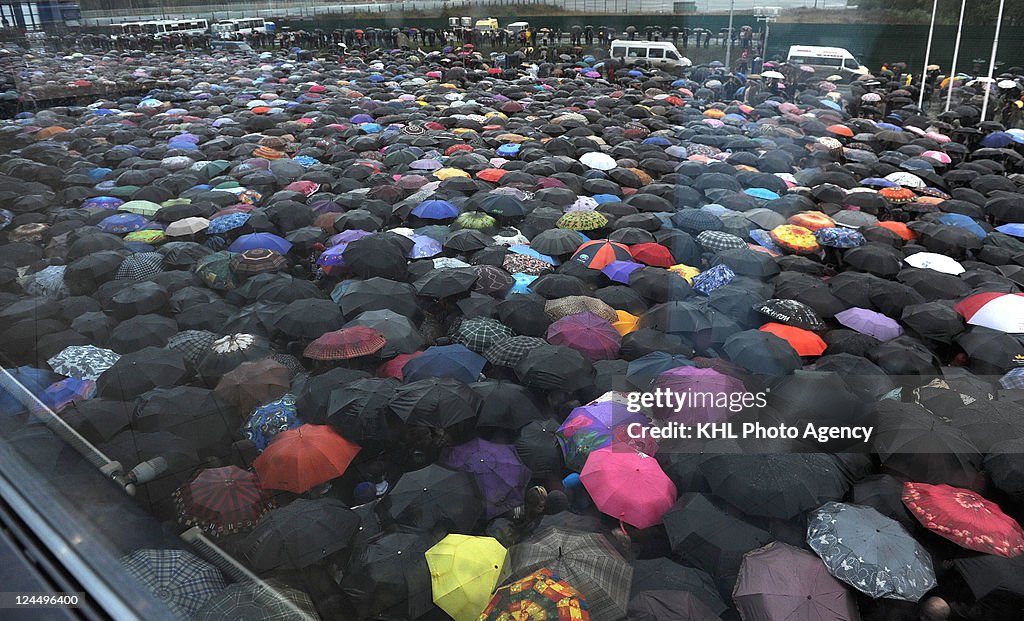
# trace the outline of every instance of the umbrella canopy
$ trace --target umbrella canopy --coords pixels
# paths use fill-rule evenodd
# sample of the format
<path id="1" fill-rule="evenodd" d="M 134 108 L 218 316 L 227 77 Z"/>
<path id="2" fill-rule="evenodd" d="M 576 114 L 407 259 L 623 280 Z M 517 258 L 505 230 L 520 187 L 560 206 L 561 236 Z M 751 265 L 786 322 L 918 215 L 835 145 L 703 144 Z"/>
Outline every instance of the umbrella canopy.
<path id="1" fill-rule="evenodd" d="M 383 349 L 386 344 L 386 339 L 383 333 L 373 328 L 362 326 L 356 326 L 325 333 L 309 344 L 304 351 L 303 356 L 317 360 L 342 360 L 371 355 Z"/>
<path id="2" fill-rule="evenodd" d="M 912 514 L 929 530 L 968 549 L 1010 558 L 1024 554 L 1024 531 L 1014 519 L 1007 515 L 996 505 L 971 490 L 953 487 L 945 484 L 933 485 L 916 482 L 905 482 L 904 486 L 903 501 Z"/>
<path id="3" fill-rule="evenodd" d="M 342 475 L 361 448 L 348 441 L 328 426 L 307 424 L 277 434 L 265 451 L 256 459 L 253 465 L 265 489 L 277 489 L 303 493 L 319 485 Z"/>
<path id="4" fill-rule="evenodd" d="M 62 350 L 47 361 L 53 371 L 59 374 L 83 380 L 96 380 L 105 371 L 114 365 L 121 356 L 112 350 L 89 345 L 70 346 Z"/>
<path id="5" fill-rule="evenodd" d="M 354 606 L 356 614 L 361 618 L 394 618 L 417 619 L 432 608 L 432 589 L 430 573 L 425 554 L 437 541 L 426 533 L 412 530 L 400 530 L 396 532 L 382 533 L 373 537 L 353 555 L 341 584 L 342 589 Z"/>
<path id="6" fill-rule="evenodd" d="M 744 619 L 790 619 L 795 618 L 826 621 L 857 620 L 859 616 L 855 600 L 843 584 L 828 574 L 826 568 L 813 554 L 780 542 L 775 542 L 748 553 L 744 557 L 732 597 Z"/>
<path id="7" fill-rule="evenodd" d="M 968 324 L 980 326 L 1008 333 L 1024 333 L 1024 295 L 987 292 L 970 296 L 957 303 L 954 308 L 965 320 Z"/>
<path id="8" fill-rule="evenodd" d="M 524 502 L 525 489 L 531 478 L 530 470 L 524 465 L 512 446 L 493 443 L 479 438 L 475 438 L 464 444 L 446 449 L 440 458 L 440 463 L 452 469 L 470 473 L 474 478 L 484 500 L 486 517 L 490 519 L 515 508 Z"/>
<path id="9" fill-rule="evenodd" d="M 591 453 L 579 477 L 599 510 L 608 515 L 638 528 L 647 528 L 660 523 L 662 516 L 676 501 L 676 487 L 664 473 L 656 460 L 640 453 L 603 449 Z"/>
<path id="10" fill-rule="evenodd" d="M 197 473 L 189 483 L 175 491 L 174 496 L 179 522 L 186 526 L 199 526 L 203 531 L 215 536 L 247 530 L 253 526 L 260 517 L 274 506 L 270 497 L 262 488 L 256 475 L 235 466 L 227 466 L 219 468 L 208 468 Z"/>
<path id="11" fill-rule="evenodd" d="M 589 621 L 591 617 L 585 598 L 574 587 L 547 568 L 541 568 L 519 580 L 498 588 L 479 617 L 480 621 L 502 621 L 508 619 L 570 619 L 574 621 Z"/>
<path id="12" fill-rule="evenodd" d="M 872 507 L 829 501 L 811 513 L 808 520 L 807 543 L 821 559 L 832 575 L 873 598 L 889 598 L 916 602 L 936 584 L 931 558 L 922 546 L 916 542 L 899 522 L 884 516 Z"/>
<path id="13" fill-rule="evenodd" d="M 601 534 L 574 532 L 559 528 L 550 528 L 526 542 L 515 545 L 509 550 L 513 575 L 527 576 L 540 569 L 548 569 L 559 576 L 585 597 L 590 614 L 596 618 L 621 618 L 626 612 L 633 569 Z"/>
<path id="14" fill-rule="evenodd" d="M 505 580 L 508 574 L 507 551 L 498 541 L 490 537 L 477 537 L 455 534 L 450 534 L 425 552 L 426 561 L 430 571 L 433 599 L 434 603 L 456 621 L 476 621 L 490 602 L 496 586 Z"/>
<path id="15" fill-rule="evenodd" d="M 127 573 L 153 592 L 160 601 L 174 614 L 190 618 L 197 613 L 208 600 L 226 588 L 227 584 L 220 570 L 187 551 L 178 549 L 152 549 L 140 548 L 121 558 L 121 564 Z"/>
<path id="16" fill-rule="evenodd" d="M 282 507 L 271 510 L 257 523 L 241 544 L 242 555 L 255 568 L 262 571 L 278 569 L 288 570 L 301 569 L 321 561 L 329 555 L 347 548 L 360 526 L 360 517 L 336 498 L 322 497 L 312 500 L 303 498 L 297 499 Z"/>
<path id="17" fill-rule="evenodd" d="M 434 464 L 404 475 L 381 501 L 378 510 L 400 524 L 421 529 L 443 528 L 450 532 L 469 532 L 482 513 L 483 506 L 472 474 Z"/>
<path id="18" fill-rule="evenodd" d="M 301 591 L 269 582 L 262 584 L 254 582 L 233 583 L 222 591 L 210 597 L 193 618 L 197 620 L 212 621 L 223 619 L 266 619 L 303 621 L 319 619 L 316 608 L 308 595 Z"/>

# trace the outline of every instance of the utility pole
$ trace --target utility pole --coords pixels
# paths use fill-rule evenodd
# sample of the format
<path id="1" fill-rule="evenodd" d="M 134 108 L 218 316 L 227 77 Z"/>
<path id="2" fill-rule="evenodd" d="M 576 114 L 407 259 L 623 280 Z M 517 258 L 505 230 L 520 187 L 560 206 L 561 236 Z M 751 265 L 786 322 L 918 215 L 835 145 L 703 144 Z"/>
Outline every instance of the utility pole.
<path id="1" fill-rule="evenodd" d="M 985 122 L 989 104 L 989 99 L 992 85 L 998 47 L 1004 8 L 1005 4 L 1005 0 L 1000 0 L 996 25 L 996 29 L 994 35 L 992 49 L 986 84 L 985 83 L 984 99 L 980 120 Z"/>
<path id="2" fill-rule="evenodd" d="M 949 111 L 951 106 L 951 100 L 956 74 L 959 53 L 963 28 L 966 4 L 966 0 L 961 0 L 961 7 L 953 58 L 949 76 L 949 80 L 947 98 L 944 111 Z"/>
<path id="3" fill-rule="evenodd" d="M 923 105 L 925 94 L 925 87 L 928 74 L 928 69 L 933 39 L 938 0 L 934 0 L 929 33 L 924 60 L 924 67 L 922 71 L 922 78 L 920 86 L 919 100 L 918 107 L 923 110 Z"/>
<path id="4" fill-rule="evenodd" d="M 734 20 L 734 8 L 735 0 L 730 0 L 729 18 L 727 36 L 728 40 L 727 44 L 725 62 L 725 69 L 727 72 L 731 71 L 731 59 L 732 41 L 733 43 L 732 35 Z"/>

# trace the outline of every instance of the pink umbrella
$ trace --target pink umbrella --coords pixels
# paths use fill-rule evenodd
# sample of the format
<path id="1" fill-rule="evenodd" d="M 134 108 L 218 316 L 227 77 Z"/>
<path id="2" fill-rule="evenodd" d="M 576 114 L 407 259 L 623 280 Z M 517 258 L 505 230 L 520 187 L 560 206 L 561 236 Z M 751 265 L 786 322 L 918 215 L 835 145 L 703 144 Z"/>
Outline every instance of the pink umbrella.
<path id="1" fill-rule="evenodd" d="M 677 495 L 676 487 L 662 470 L 656 459 L 640 453 L 606 448 L 591 452 L 579 477 L 599 510 L 606 514 L 638 528 L 646 528 L 660 523 L 663 515 L 673 506 Z"/>
<path id="2" fill-rule="evenodd" d="M 550 344 L 566 346 L 578 351 L 591 361 L 615 359 L 618 353 L 622 337 L 609 321 L 590 312 L 571 315 L 562 318 L 550 325 L 547 331 L 547 339 Z"/>
<path id="3" fill-rule="evenodd" d="M 742 396 L 746 390 L 744 384 L 738 379 L 722 373 L 714 369 L 682 366 L 661 373 L 652 385 L 655 390 L 666 389 L 679 396 L 678 402 L 684 405 L 679 409 L 666 407 L 655 409 L 654 415 L 665 420 L 688 424 L 722 422 L 738 412 L 730 409 L 737 399 L 734 395 Z"/>

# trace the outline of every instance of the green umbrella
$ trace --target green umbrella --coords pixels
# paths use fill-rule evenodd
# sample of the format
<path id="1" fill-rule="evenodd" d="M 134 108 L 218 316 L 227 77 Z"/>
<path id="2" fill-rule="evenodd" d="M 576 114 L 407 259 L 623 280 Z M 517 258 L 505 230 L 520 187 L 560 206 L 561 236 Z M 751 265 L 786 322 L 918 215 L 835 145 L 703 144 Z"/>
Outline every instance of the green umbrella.
<path id="1" fill-rule="evenodd" d="M 496 225 L 496 221 L 493 217 L 481 212 L 467 212 L 460 214 L 455 221 L 456 228 L 483 230 L 491 229 Z"/>
<path id="2" fill-rule="evenodd" d="M 231 267 L 231 262 L 237 253 L 226 251 L 220 251 L 204 257 L 197 261 L 194 270 L 196 274 L 200 276 L 205 284 L 212 289 L 221 290 L 231 290 L 237 286 Z"/>
<path id="3" fill-rule="evenodd" d="M 155 215 L 163 206 L 151 201 L 143 200 L 132 200 L 121 205 L 116 209 L 119 211 L 134 213 L 149 217 Z"/>

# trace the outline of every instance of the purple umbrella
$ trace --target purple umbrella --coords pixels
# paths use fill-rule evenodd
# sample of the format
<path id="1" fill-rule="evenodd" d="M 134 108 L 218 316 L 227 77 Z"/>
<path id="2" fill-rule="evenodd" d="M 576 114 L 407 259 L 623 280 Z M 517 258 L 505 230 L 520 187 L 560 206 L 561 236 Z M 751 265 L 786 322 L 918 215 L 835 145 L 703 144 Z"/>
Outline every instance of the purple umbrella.
<path id="1" fill-rule="evenodd" d="M 446 449 L 440 459 L 441 464 L 473 475 L 485 501 L 485 510 L 488 520 L 523 504 L 525 489 L 532 476 L 531 471 L 522 463 L 513 445 L 497 444 L 475 437 L 467 443 Z"/>
<path id="2" fill-rule="evenodd" d="M 443 249 L 441 242 L 425 235 L 414 234 L 409 237 L 415 242 L 406 257 L 413 259 L 433 257 L 441 253 Z"/>
<path id="3" fill-rule="evenodd" d="M 616 437 L 623 437 L 621 431 L 633 423 L 647 425 L 647 418 L 641 414 L 630 412 L 625 404 L 615 401 L 602 401 L 578 407 L 573 410 L 556 432 L 556 438 L 564 454 L 566 465 L 577 471 L 582 470 L 586 460 L 591 452 L 611 445 Z"/>
<path id="4" fill-rule="evenodd" d="M 678 407 L 664 407 L 655 409 L 654 413 L 658 418 L 688 424 L 721 422 L 738 413 L 734 395 L 743 395 L 746 391 L 744 384 L 739 379 L 720 373 L 716 369 L 682 366 L 661 373 L 652 385 L 656 391 L 666 390 L 676 395 Z"/>
<path id="5" fill-rule="evenodd" d="M 345 264 L 343 255 L 349 243 L 341 243 L 326 250 L 322 253 L 317 260 L 317 265 L 324 268 L 328 268 L 337 266 L 341 266 Z"/>
<path id="6" fill-rule="evenodd" d="M 632 272 L 645 266 L 641 263 L 629 261 L 615 260 L 606 265 L 601 271 L 611 280 L 620 283 L 629 284 L 629 277 Z"/>
<path id="7" fill-rule="evenodd" d="M 592 362 L 599 360 L 609 360 L 617 357 L 622 338 L 616 329 L 605 319 L 593 313 L 586 312 L 570 315 L 562 318 L 550 325 L 547 331 L 547 339 L 549 343 L 569 347 L 578 351 Z"/>
<path id="8" fill-rule="evenodd" d="M 880 313 L 859 307 L 854 307 L 840 312 L 835 315 L 836 320 L 843 325 L 856 331 L 873 337 L 881 341 L 891 340 L 903 334 L 903 329 L 896 321 Z"/>
<path id="9" fill-rule="evenodd" d="M 327 243 L 328 247 L 332 247 L 341 244 L 346 244 L 361 238 L 372 234 L 371 232 L 358 229 L 351 229 L 338 233 L 328 238 Z"/>
<path id="10" fill-rule="evenodd" d="M 253 233 L 240 236 L 229 246 L 228 250 L 239 253 L 254 249 L 267 249 L 276 251 L 282 254 L 287 254 L 292 246 L 291 242 L 277 235 L 269 233 Z"/>
<path id="11" fill-rule="evenodd" d="M 423 159 L 414 161 L 410 164 L 410 168 L 416 170 L 424 170 L 431 171 L 441 169 L 442 165 L 440 161 L 429 159 Z"/>

